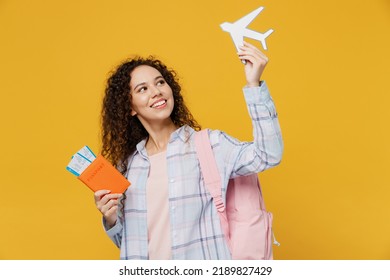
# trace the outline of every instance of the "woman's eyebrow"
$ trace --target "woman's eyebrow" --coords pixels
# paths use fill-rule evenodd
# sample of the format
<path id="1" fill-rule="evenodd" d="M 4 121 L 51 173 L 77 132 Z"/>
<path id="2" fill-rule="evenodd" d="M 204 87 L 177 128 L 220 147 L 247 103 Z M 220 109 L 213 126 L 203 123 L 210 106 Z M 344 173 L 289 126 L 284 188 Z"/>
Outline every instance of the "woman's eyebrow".
<path id="1" fill-rule="evenodd" d="M 135 91 L 137 87 L 141 86 L 146 84 L 146 82 L 144 82 L 137 84 L 134 88 Z"/>
<path id="2" fill-rule="evenodd" d="M 146 82 L 142 82 L 138 84 L 134 87 L 134 89 L 135 91 L 137 87 L 141 86 L 146 84 Z M 155 81 L 161 78 L 162 78 L 164 77 L 160 75 L 156 77 L 155 77 L 154 81 L 155 79 Z"/>

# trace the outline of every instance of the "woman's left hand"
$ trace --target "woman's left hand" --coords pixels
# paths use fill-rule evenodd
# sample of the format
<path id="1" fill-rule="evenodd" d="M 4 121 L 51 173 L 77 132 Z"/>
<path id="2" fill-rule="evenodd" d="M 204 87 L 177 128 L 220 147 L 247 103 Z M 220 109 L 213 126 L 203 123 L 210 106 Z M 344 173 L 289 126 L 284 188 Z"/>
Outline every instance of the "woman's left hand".
<path id="1" fill-rule="evenodd" d="M 246 61 L 245 67 L 245 73 L 248 87 L 258 87 L 259 85 L 261 76 L 268 62 L 268 58 L 258 49 L 254 46 L 244 41 L 242 47 L 240 47 L 241 52 L 238 52 L 239 59 Z"/>

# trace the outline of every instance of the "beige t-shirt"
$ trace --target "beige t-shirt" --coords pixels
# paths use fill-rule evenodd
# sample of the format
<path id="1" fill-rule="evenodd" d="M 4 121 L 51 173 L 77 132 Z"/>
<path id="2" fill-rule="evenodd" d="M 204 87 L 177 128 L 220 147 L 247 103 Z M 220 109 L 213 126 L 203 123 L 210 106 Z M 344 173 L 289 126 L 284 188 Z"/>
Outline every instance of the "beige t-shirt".
<path id="1" fill-rule="evenodd" d="M 149 157 L 150 165 L 150 171 L 146 186 L 147 212 L 148 238 L 148 243 L 149 259 L 153 260 L 158 260 L 171 259 L 171 248 L 170 229 L 168 191 L 168 178 L 167 171 L 166 152 L 162 152 L 157 154 L 156 154 Z"/>

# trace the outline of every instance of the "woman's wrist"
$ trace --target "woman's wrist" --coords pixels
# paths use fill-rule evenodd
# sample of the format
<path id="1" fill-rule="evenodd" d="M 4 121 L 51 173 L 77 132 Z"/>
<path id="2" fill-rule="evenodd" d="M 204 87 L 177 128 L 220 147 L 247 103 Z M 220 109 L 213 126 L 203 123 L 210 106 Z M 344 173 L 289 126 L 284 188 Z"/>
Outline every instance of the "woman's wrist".
<path id="1" fill-rule="evenodd" d="M 246 87 L 259 87 L 260 83 L 261 82 L 248 82 L 246 85 Z"/>

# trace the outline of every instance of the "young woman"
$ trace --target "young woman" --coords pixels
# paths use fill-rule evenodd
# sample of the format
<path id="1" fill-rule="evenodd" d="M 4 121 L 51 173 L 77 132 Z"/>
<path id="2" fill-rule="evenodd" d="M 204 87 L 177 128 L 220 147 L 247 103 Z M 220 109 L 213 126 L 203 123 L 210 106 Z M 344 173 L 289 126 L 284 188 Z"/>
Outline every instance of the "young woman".
<path id="1" fill-rule="evenodd" d="M 151 58 L 136 58 L 122 63 L 110 77 L 106 88 L 102 112 L 102 131 L 103 145 L 102 154 L 118 167 L 132 184 L 124 194 L 113 194 L 106 190 L 97 191 L 94 196 L 96 205 L 103 216 L 103 223 L 108 235 L 121 250 L 120 259 L 230 259 L 231 256 L 222 231 L 219 218 L 211 197 L 205 187 L 196 154 L 194 142 L 194 135 L 200 128 L 185 105 L 174 71 L 167 68 L 161 61 Z M 269 59 L 254 46 L 245 42 L 238 54 L 238 59 L 246 61 L 244 68 L 247 83 L 243 91 L 253 126 L 254 142 L 241 142 L 219 130 L 211 130 L 209 136 L 223 183 L 222 190 L 224 199 L 229 178 L 256 173 L 279 164 L 283 149 L 283 145 L 276 111 L 265 82 L 259 80 Z"/>

